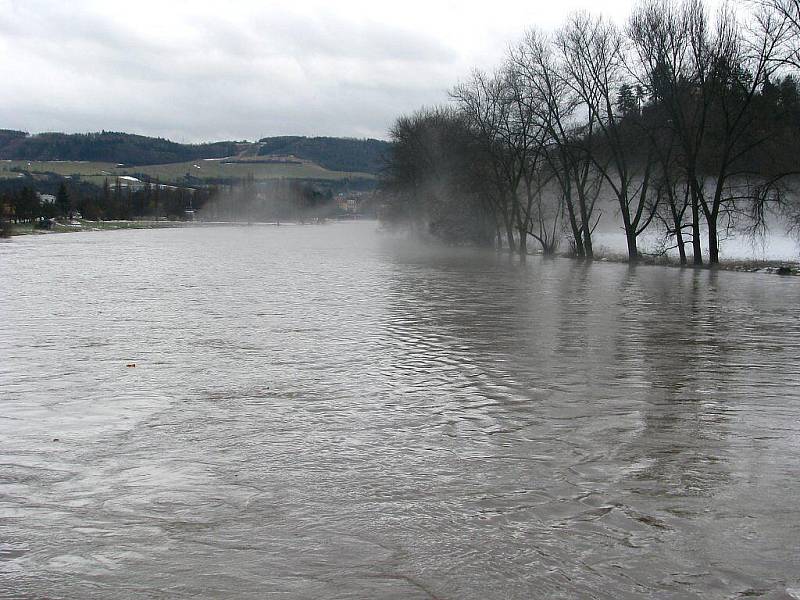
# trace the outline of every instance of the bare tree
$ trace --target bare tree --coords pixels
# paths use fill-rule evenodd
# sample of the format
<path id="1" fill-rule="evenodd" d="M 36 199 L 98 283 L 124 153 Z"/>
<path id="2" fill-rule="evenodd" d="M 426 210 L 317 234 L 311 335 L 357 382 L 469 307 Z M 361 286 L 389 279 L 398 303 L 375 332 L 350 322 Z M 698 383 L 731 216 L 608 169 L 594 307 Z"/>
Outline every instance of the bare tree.
<path id="1" fill-rule="evenodd" d="M 510 152 L 504 142 L 504 130 L 508 128 L 510 121 L 508 113 L 510 109 L 502 76 L 498 72 L 491 76 L 476 70 L 468 82 L 457 85 L 451 93 L 451 97 L 456 101 L 481 145 L 490 165 L 489 170 L 495 193 L 491 196 L 499 221 L 498 225 L 503 227 L 509 251 L 514 252 L 517 247 L 514 235 L 515 224 L 514 216 L 518 211 L 518 199 L 517 192 L 522 175 L 522 167 L 514 154 Z"/>
<path id="2" fill-rule="evenodd" d="M 778 41 L 779 51 L 776 57 L 778 61 L 796 68 L 800 68 L 800 0 L 754 0 L 753 4 L 764 10 L 774 18 L 784 23 L 786 30 L 776 41 Z"/>
<path id="3" fill-rule="evenodd" d="M 709 260 L 713 265 L 719 263 L 719 221 L 722 214 L 740 211 L 741 203 L 760 203 L 764 196 L 764 184 L 758 174 L 751 171 L 752 155 L 760 150 L 769 140 L 770 132 L 758 131 L 754 125 L 758 117 L 756 98 L 779 65 L 775 60 L 787 31 L 785 18 L 762 10 L 756 16 L 746 28 L 729 9 L 723 8 L 718 15 L 712 49 L 715 98 L 714 110 L 710 116 L 711 134 L 706 154 L 708 176 L 712 178 L 712 190 L 708 198 L 704 195 L 701 200 L 708 230 Z M 751 185 L 746 179 L 753 176 L 757 179 L 755 185 Z"/>
<path id="4" fill-rule="evenodd" d="M 505 142 L 520 163 L 525 196 L 518 201 L 519 212 L 515 217 L 518 231 L 520 256 L 524 257 L 527 253 L 527 238 L 529 234 L 541 244 L 543 252 L 549 254 L 554 251 L 556 224 L 559 219 L 559 211 L 549 211 L 544 201 L 542 191 L 552 177 L 552 173 L 547 169 L 546 148 L 549 138 L 548 113 L 545 102 L 529 79 L 517 69 L 512 55 L 505 64 L 503 72 L 507 81 L 508 99 L 511 105 L 509 135 Z M 553 221 L 552 226 L 548 225 L 548 221 Z"/>
<path id="5" fill-rule="evenodd" d="M 702 4 L 697 0 L 688 0 L 681 5 L 662 0 L 656 0 L 641 5 L 631 17 L 628 28 L 639 63 L 638 77 L 653 99 L 662 106 L 667 114 L 666 122 L 677 139 L 682 156 L 683 169 L 690 188 L 692 223 L 693 262 L 697 265 L 702 264 L 700 229 L 701 198 L 703 193 L 700 171 L 700 152 L 707 134 L 707 122 L 713 99 L 713 87 L 706 84 L 710 80 L 711 62 L 708 50 L 708 23 Z"/>
<path id="6" fill-rule="evenodd" d="M 447 241 L 469 241 L 481 243 L 491 239 L 491 228 L 486 228 L 485 221 L 491 213 L 486 199 L 492 196 L 480 185 L 484 178 L 480 168 L 484 161 L 471 141 L 469 129 L 462 115 L 451 108 L 432 108 L 399 118 L 391 130 L 392 147 L 382 185 L 383 194 L 388 200 L 382 215 L 384 221 L 396 224 L 402 223 L 419 232 L 431 233 Z"/>
<path id="7" fill-rule="evenodd" d="M 526 81 L 508 63 L 490 76 L 476 71 L 469 82 L 461 84 L 453 90 L 452 95 L 471 124 L 491 161 L 497 195 L 496 206 L 505 229 L 509 248 L 524 258 L 527 254 L 527 238 L 532 229 L 533 208 L 537 198 L 538 172 L 543 162 L 543 153 L 547 130 L 540 118 L 541 111 L 535 108 L 537 101 Z"/>
<path id="8" fill-rule="evenodd" d="M 701 0 L 691 0 L 678 4 L 665 0 L 655 0 L 640 6 L 630 19 L 628 30 L 636 52 L 639 79 L 653 97 L 668 113 L 668 124 L 678 142 L 684 173 L 690 192 L 694 264 L 701 264 L 700 227 L 701 215 L 706 221 L 710 264 L 719 263 L 720 219 L 727 216 L 726 226 L 732 223 L 731 216 L 740 210 L 742 202 L 758 202 L 763 195 L 763 186 L 756 185 L 743 194 L 741 183 L 754 154 L 769 138 L 753 126 L 758 112 L 755 105 L 756 98 L 778 66 L 776 59 L 788 31 L 786 20 L 766 10 L 759 10 L 745 28 L 728 8 L 723 7 L 712 23 Z"/>
<path id="9" fill-rule="evenodd" d="M 641 148 L 634 144 L 621 123 L 621 116 L 615 107 L 617 94 L 626 77 L 624 38 L 618 28 L 601 17 L 593 17 L 586 13 L 576 13 L 557 34 L 556 44 L 564 70 L 564 80 L 580 99 L 583 108 L 588 111 L 601 143 L 592 146 L 590 156 L 617 200 L 626 238 L 629 260 L 636 261 L 639 256 L 637 239 L 654 215 L 648 197 L 652 162 L 649 157 L 642 162 Z"/>
<path id="10" fill-rule="evenodd" d="M 512 48 L 509 55 L 509 64 L 526 82 L 533 100 L 532 110 L 537 113 L 546 134 L 546 151 L 545 156 L 561 190 L 561 197 L 571 231 L 577 256 L 593 258 L 593 249 L 591 235 L 597 221 L 592 222 L 595 204 L 600 188 L 600 172 L 595 169 L 588 151 L 592 143 L 594 118 L 586 112 L 578 117 L 577 110 L 581 101 L 562 77 L 563 70 L 557 62 L 552 49 L 552 40 L 535 30 L 530 30 L 520 44 Z"/>

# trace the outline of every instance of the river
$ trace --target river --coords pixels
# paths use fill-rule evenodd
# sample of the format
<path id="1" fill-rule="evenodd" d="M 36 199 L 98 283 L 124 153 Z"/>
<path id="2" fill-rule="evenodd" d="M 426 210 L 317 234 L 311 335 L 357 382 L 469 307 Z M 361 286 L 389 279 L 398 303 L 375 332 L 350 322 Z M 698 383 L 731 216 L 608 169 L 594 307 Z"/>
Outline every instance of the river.
<path id="1" fill-rule="evenodd" d="M 579 598 L 800 598 L 800 278 L 532 258 L 523 266 L 491 251 L 428 248 L 378 233 L 373 222 L 311 226 L 193 228 L 85 233 L 17 238 L 0 246 L 0 598 L 385 598 L 396 599 Z"/>

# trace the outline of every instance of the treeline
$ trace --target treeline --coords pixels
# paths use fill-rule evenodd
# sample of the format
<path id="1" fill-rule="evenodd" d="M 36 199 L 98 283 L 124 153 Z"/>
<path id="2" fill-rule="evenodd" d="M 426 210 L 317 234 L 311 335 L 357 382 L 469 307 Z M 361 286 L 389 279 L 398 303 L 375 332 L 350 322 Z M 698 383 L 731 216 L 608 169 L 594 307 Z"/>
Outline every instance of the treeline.
<path id="1" fill-rule="evenodd" d="M 102 188 L 79 182 L 62 182 L 53 190 L 43 185 L 44 193 L 29 185 L 15 185 L 12 181 L 0 186 L 0 220 L 15 224 L 34 223 L 47 228 L 49 219 L 71 219 L 78 216 L 90 220 L 108 220 L 151 219 L 223 221 L 308 221 L 339 216 L 342 212 L 335 201 L 334 191 L 330 186 L 297 180 L 285 180 L 255 181 L 251 176 L 237 182 L 193 189 L 148 183 L 136 189 L 122 185 L 120 181 L 106 181 Z M 353 192 L 361 196 L 369 197 L 362 192 Z"/>
<path id="2" fill-rule="evenodd" d="M 164 139 L 117 132 L 103 132 L 82 134 L 46 133 L 31 135 L 25 132 L 9 130 L 0 130 L 0 159 L 49 161 L 55 160 L 91 161 L 120 163 L 131 165 L 174 163 L 206 158 L 223 158 L 238 153 L 239 143 L 229 141 L 200 144 L 181 144 Z"/>
<path id="3" fill-rule="evenodd" d="M 138 189 L 123 186 L 118 179 L 112 184 L 107 179 L 101 188 L 90 185 L 60 183 L 53 194 L 43 193 L 28 185 L 16 186 L 4 186 L 0 193 L 0 217 L 7 221 L 15 223 L 42 222 L 52 218 L 70 219 L 79 214 L 83 219 L 98 220 L 158 219 L 186 219 L 188 210 L 196 210 L 205 206 L 218 191 L 214 188 L 187 189 L 148 183 Z"/>
<path id="4" fill-rule="evenodd" d="M 327 169 L 338 171 L 362 172 L 375 174 L 381 172 L 384 167 L 389 147 L 389 142 L 373 139 L 286 136 L 260 139 L 262 146 L 259 150 L 260 156 L 277 155 L 292 155 L 312 161 Z"/>
<path id="5" fill-rule="evenodd" d="M 266 222 L 295 221 L 300 222 L 331 217 L 337 213 L 332 188 L 297 180 L 280 179 L 257 182 L 251 176 L 236 184 L 217 188 L 210 202 L 200 212 L 200 217 L 205 221 Z"/>
<path id="6" fill-rule="evenodd" d="M 795 74 L 800 65 L 800 0 L 766 0 L 749 3 L 737 13 L 725 6 L 712 17 L 701 0 L 641 2 L 622 28 L 602 17 L 578 12 L 553 34 L 532 30 L 508 51 L 503 64 L 491 73 L 477 72 L 452 90 L 450 106 L 424 109 L 398 119 L 391 131 L 392 145 L 383 188 L 386 199 L 382 217 L 386 222 L 407 224 L 454 243 L 498 244 L 525 257 L 529 239 L 535 240 L 546 254 L 554 253 L 565 236 L 576 256 L 593 258 L 593 234 L 608 199 L 626 237 L 629 261 L 640 258 L 639 237 L 646 231 L 659 231 L 665 251 L 676 248 L 682 262 L 704 263 L 703 248 L 708 248 L 708 263 L 718 264 L 720 240 L 734 231 L 758 232 L 766 227 L 768 213 L 779 214 L 795 227 L 800 223 L 800 214 L 792 186 L 800 169 L 800 89 Z"/>

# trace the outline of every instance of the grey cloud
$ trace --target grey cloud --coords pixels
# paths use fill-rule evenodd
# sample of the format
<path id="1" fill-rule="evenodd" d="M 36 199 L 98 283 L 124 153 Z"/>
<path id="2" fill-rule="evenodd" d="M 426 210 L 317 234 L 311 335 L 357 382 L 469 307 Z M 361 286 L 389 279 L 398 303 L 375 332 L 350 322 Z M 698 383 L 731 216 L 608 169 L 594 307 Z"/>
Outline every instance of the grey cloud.
<path id="1" fill-rule="evenodd" d="M 323 55 L 327 57 L 366 58 L 373 60 L 389 60 L 452 62 L 457 58 L 455 52 L 436 40 L 391 24 L 372 22 L 355 23 L 342 20 L 335 15 L 328 13 L 325 18 L 305 19 L 286 17 L 256 18 L 253 26 L 264 32 L 265 40 L 271 40 L 272 50 L 286 50 L 305 56 Z"/>
<path id="2" fill-rule="evenodd" d="M 459 60 L 458 54 L 439 40 L 393 24 L 341 19 L 331 11 L 307 19 L 283 12 L 213 18 L 203 14 L 181 16 L 181 35 L 148 36 L 148 19 L 133 15 L 128 23 L 116 21 L 101 13 L 83 9 L 80 4 L 31 0 L 0 5 L 0 35 L 14 54 L 0 58 L 0 76 L 8 81 L 7 94 L 0 96 L 0 115 L 6 116 L 0 126 L 38 131 L 59 129 L 69 131 L 116 129 L 193 140 L 225 138 L 249 138 L 277 134 L 384 136 L 394 117 L 418 106 L 444 100 Z M 19 64 L 35 65 L 34 73 L 19 73 Z"/>

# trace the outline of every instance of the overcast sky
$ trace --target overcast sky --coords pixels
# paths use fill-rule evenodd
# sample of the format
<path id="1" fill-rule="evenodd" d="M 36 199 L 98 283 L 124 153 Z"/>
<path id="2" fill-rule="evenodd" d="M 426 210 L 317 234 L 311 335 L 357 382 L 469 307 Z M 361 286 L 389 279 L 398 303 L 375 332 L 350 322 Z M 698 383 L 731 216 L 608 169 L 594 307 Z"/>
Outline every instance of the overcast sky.
<path id="1" fill-rule="evenodd" d="M 532 25 L 553 30 L 569 12 L 582 8 L 598 9 L 621 23 L 629 12 L 634 0 L 507 0 L 463 1 L 259 0 L 139 0 L 132 2 L 81 0 L 0 0 L 0 128 L 76 132 L 111 130 L 162 136 L 184 142 L 226 139 L 257 139 L 262 136 L 296 134 L 384 138 L 396 115 L 447 100 L 447 90 L 474 67 L 489 68 L 498 62 L 506 46 Z"/>

